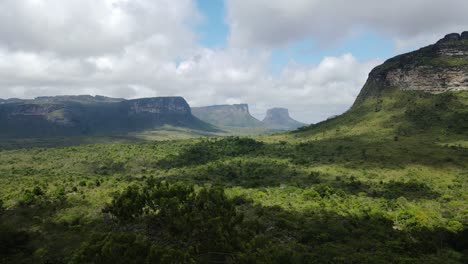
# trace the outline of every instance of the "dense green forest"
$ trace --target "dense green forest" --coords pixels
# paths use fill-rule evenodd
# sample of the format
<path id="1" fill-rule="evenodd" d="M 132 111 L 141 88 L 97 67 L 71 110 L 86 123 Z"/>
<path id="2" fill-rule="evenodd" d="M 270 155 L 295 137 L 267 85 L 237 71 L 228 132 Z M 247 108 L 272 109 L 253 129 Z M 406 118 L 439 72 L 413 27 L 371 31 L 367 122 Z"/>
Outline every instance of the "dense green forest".
<path id="1" fill-rule="evenodd" d="M 266 136 L 205 138 L 169 141 L 118 142 L 42 148 L 35 147 L 20 149 L 10 144 L 8 150 L 0 151 L 0 262 L 5 263 L 468 263 L 468 92 L 455 92 L 436 95 L 423 93 L 391 91 L 381 97 L 373 97 L 341 116 L 293 132 Z"/>

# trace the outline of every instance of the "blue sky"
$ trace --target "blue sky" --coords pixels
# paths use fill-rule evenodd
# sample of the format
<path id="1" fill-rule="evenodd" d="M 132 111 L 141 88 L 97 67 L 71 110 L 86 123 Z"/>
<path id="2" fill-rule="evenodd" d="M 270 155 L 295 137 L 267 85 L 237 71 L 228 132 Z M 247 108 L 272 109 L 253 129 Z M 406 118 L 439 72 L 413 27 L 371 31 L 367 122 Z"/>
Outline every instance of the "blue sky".
<path id="1" fill-rule="evenodd" d="M 394 55 L 434 43 L 448 33 L 468 31 L 468 0 L 429 1 L 425 0 L 394 0 L 385 2 L 370 0 L 153 0 L 130 1 L 126 0 L 36 0 L 32 1 L 0 0 L 0 14 L 0 98 L 31 98 L 42 96 L 81 94 L 102 95 L 124 98 L 134 98 L 164 96 L 183 96 L 192 107 L 219 104 L 247 103 L 253 115 L 261 120 L 269 107 L 288 107 L 292 116 L 303 122 L 316 122 L 345 111 L 351 106 L 373 67 Z"/>
<path id="2" fill-rule="evenodd" d="M 207 47 L 214 48 L 222 48 L 226 46 L 229 29 L 227 24 L 225 20 L 225 7 L 224 0 L 197 0 L 197 5 L 202 14 L 204 18 L 202 22 L 197 29 L 201 39 L 200 40 L 203 45 Z"/>
<path id="3" fill-rule="evenodd" d="M 270 70 L 276 75 L 289 63 L 294 63 L 306 66 L 315 65 L 319 63 L 325 56 L 339 56 L 347 53 L 351 54 L 360 61 L 364 61 L 378 58 L 385 59 L 395 55 L 395 47 L 392 39 L 375 33 L 369 30 L 360 30 L 360 31 L 341 41 L 329 46 L 320 45 L 312 36 L 294 42 L 282 47 L 272 48 L 271 53 Z M 197 0 L 197 7 L 203 16 L 203 20 L 196 28 L 198 34 L 202 45 L 209 48 L 219 49 L 226 48 L 229 35 L 229 27 L 226 21 L 225 0 Z"/>

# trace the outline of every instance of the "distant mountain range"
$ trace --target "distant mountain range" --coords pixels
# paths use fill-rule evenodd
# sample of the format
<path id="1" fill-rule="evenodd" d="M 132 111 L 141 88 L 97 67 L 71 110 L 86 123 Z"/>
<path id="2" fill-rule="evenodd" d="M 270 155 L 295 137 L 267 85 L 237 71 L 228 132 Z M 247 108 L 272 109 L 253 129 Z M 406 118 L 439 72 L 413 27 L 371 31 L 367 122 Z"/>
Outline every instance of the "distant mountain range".
<path id="1" fill-rule="evenodd" d="M 81 96 L 40 97 L 33 100 L 23 100 L 17 99 L 3 100 L 0 105 L 0 137 L 41 137 L 64 136 L 99 135 L 126 134 L 124 133 L 155 129 L 165 125 L 170 125 L 208 131 L 219 131 L 215 127 L 200 120 L 192 115 L 190 107 L 183 97 L 163 97 L 128 100 L 98 96 L 91 96 L 85 95 Z"/>
<path id="2" fill-rule="evenodd" d="M 233 105 L 217 105 L 202 107 L 193 107 L 192 110 L 193 114 L 198 118 L 208 123 L 210 123 L 220 127 L 229 128 L 243 128 L 262 129 L 266 131 L 284 131 L 291 130 L 307 125 L 295 120 L 290 117 L 288 109 L 282 108 L 277 108 L 269 109 L 265 118 L 262 122 L 251 115 L 247 104 L 235 104 Z"/>
<path id="3" fill-rule="evenodd" d="M 282 111 L 270 110 L 264 123 L 250 115 L 247 104 L 232 105 L 223 105 L 191 108 L 183 97 L 164 97 L 146 98 L 129 100 L 102 96 L 78 95 L 75 96 L 44 96 L 29 100 L 16 98 L 10 99 L 0 99 L 0 138 L 17 138 L 67 136 L 94 136 L 119 135 L 136 132 L 156 130 L 166 125 L 213 133 L 233 133 L 233 129 L 241 129 L 243 134 L 290 130 L 299 127 L 302 123 L 292 120 L 289 116 L 286 109 Z"/>

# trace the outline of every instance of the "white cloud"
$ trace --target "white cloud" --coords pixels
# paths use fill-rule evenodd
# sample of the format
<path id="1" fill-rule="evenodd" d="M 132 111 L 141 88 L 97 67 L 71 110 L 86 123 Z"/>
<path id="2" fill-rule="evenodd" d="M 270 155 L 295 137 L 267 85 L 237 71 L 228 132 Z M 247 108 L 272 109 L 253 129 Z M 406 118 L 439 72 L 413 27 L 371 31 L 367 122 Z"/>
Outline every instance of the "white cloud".
<path id="1" fill-rule="evenodd" d="M 259 118 L 263 118 L 267 108 L 280 106 L 289 108 L 293 116 L 303 121 L 314 122 L 321 120 L 333 114 L 338 114 L 346 110 L 353 102 L 366 78 L 368 71 L 378 63 L 374 61 L 360 63 L 350 53 L 337 57 L 327 57 L 319 64 L 310 68 L 292 64 L 287 66 L 279 76 L 274 76 L 269 72 L 270 54 L 266 52 L 259 54 L 240 49 L 216 50 L 201 48 L 190 57 L 178 63 L 148 57 L 145 51 L 134 50 L 123 55 L 88 59 L 63 58 L 50 54 L 39 54 L 19 52 L 0 52 L 0 96 L 5 97 L 24 97 L 28 98 L 44 95 L 79 94 L 102 94 L 110 96 L 130 98 L 155 96 L 182 95 L 194 106 L 231 103 L 249 103 L 253 114 Z"/>
<path id="2" fill-rule="evenodd" d="M 144 0 L 105 0 L 101 1 L 89 0 L 1 0 L 0 5 L 0 32 L 2 45 L 11 50 L 17 50 L 39 52 L 47 52 L 51 51 L 62 56 L 88 56 L 123 52 L 127 46 L 136 42 L 145 41 L 151 38 L 153 46 L 160 47 L 165 51 L 177 52 L 180 48 L 190 46 L 193 42 L 195 37 L 188 24 L 193 23 L 199 17 L 194 2 L 190 0 L 158 0 L 154 1 Z"/>
<path id="3" fill-rule="evenodd" d="M 393 36 L 401 49 L 426 40 L 429 33 L 433 38 L 438 29 L 445 30 L 452 27 L 445 17 L 428 9 L 424 15 L 440 19 L 440 26 L 430 23 L 414 10 L 424 4 L 422 0 L 415 0 L 411 3 L 395 0 L 407 11 L 387 2 L 383 11 L 375 1 L 359 0 L 350 4 L 334 1 L 295 0 L 285 1 L 273 0 L 227 1 L 231 29 L 230 46 L 224 49 L 212 49 L 200 46 L 194 28 L 201 17 L 194 0 L 22 0 L 0 0 L 0 97 L 18 97 L 29 98 L 42 95 L 93 94 L 130 98 L 175 95 L 183 96 L 194 106 L 231 103 L 249 103 L 253 114 L 261 119 L 269 107 L 288 107 L 293 116 L 301 121 L 314 122 L 344 111 L 352 104 L 372 67 L 378 64 L 379 60 L 359 61 L 351 54 L 325 58 L 316 65 L 305 66 L 291 62 L 278 74 L 271 74 L 272 53 L 270 48 L 288 44 L 303 38 L 313 36 L 327 40 L 342 38 L 360 26 L 372 26 Z M 456 16 L 465 5 L 459 1 L 447 0 L 443 4 L 426 3 L 425 6 L 446 10 L 456 2 L 461 4 L 457 9 L 443 14 Z M 452 20 L 454 25 L 462 24 L 467 18 L 458 16 Z M 427 30 L 419 29 L 427 22 Z"/>
<path id="4" fill-rule="evenodd" d="M 374 31 L 397 40 L 400 48 L 406 49 L 407 45 L 420 44 L 421 40 L 427 45 L 433 42 L 435 34 L 439 37 L 449 31 L 460 32 L 468 29 L 468 17 L 465 12 L 468 8 L 468 1 L 462 0 L 396 0 L 384 2 L 372 0 L 355 0 L 351 1 L 333 0 L 291 0 L 287 1 L 279 0 L 227 0 L 228 22 L 231 28 L 230 44 L 237 47 L 278 47 L 302 39 L 310 37 L 317 41 L 328 43 L 332 41 L 342 40 L 357 31 L 365 29 Z"/>

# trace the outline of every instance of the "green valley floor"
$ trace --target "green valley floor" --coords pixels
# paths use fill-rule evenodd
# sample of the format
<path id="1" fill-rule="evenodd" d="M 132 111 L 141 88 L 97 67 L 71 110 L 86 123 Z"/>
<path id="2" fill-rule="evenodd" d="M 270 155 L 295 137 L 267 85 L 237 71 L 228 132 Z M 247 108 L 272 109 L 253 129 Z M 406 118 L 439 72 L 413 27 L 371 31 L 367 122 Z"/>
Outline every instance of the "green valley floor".
<path id="1" fill-rule="evenodd" d="M 468 263 L 468 141 L 467 116 L 468 94 L 464 92 L 438 95 L 392 92 L 381 98 L 374 98 L 336 118 L 292 132 L 266 136 L 205 138 L 158 141 L 117 141 L 69 146 L 19 149 L 10 144 L 8 150 L 0 151 L 0 263 Z"/>

